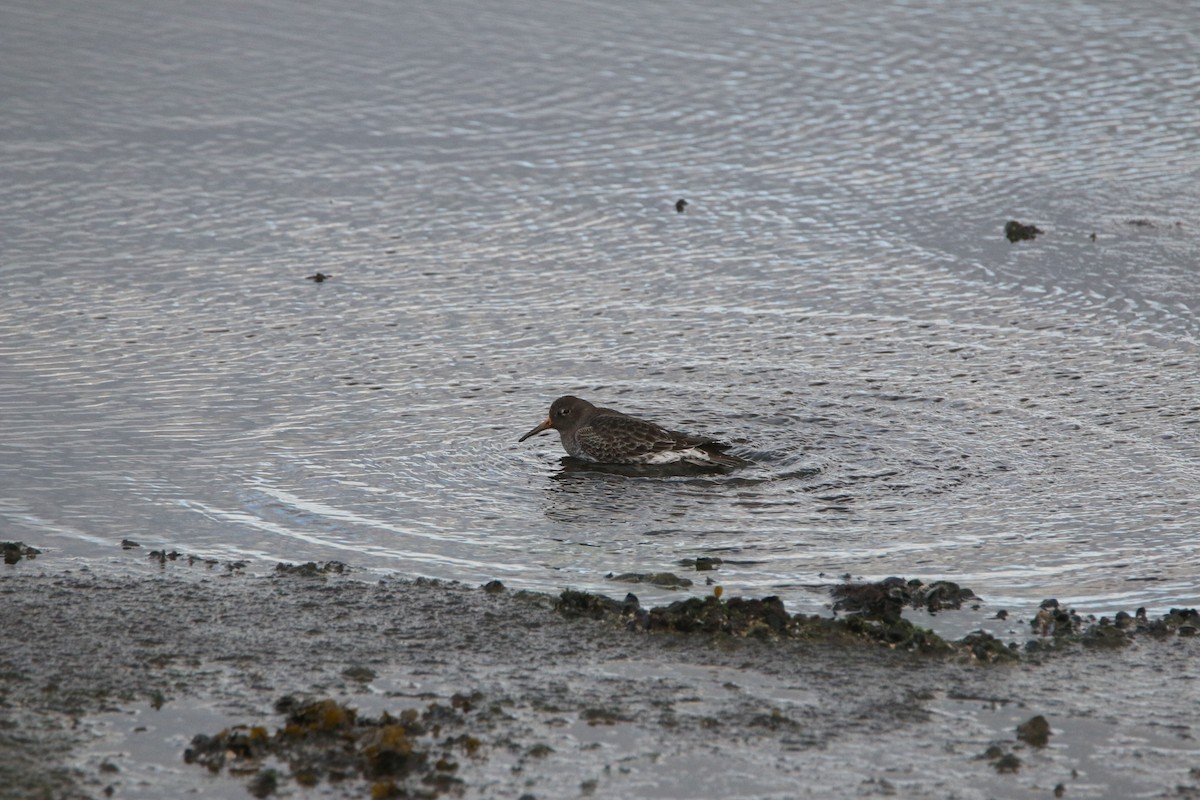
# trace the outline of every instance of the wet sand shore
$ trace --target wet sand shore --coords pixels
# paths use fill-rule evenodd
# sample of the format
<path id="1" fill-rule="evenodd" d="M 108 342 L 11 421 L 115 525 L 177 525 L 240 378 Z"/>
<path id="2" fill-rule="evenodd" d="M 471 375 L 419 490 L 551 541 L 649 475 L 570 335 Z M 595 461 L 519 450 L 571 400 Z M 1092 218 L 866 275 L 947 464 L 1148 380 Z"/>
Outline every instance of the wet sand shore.
<path id="1" fill-rule="evenodd" d="M 1118 649 L 1069 644 L 989 665 L 961 655 L 926 655 L 862 639 L 646 633 L 614 619 L 563 615 L 551 596 L 396 578 L 371 583 L 351 576 L 294 573 L 265 576 L 180 561 L 155 574 L 87 569 L 53 571 L 29 565 L 0 577 L 0 775 L 9 798 L 224 796 L 387 796 L 386 791 L 512 798 L 596 797 L 1029 797 L 1200 796 L 1200 757 L 1194 711 L 1200 698 L 1195 668 L 1200 636 L 1137 636 Z M 256 765 L 226 759 L 215 772 L 183 759 L 197 734 L 211 737 L 240 723 L 260 737 L 283 735 L 288 705 L 323 699 L 362 718 L 406 719 L 414 747 L 429 749 L 428 769 L 401 781 L 321 774 L 305 789 L 284 758 Z M 1045 744 L 1017 736 L 1017 725 L 1041 715 L 1050 723 Z"/>

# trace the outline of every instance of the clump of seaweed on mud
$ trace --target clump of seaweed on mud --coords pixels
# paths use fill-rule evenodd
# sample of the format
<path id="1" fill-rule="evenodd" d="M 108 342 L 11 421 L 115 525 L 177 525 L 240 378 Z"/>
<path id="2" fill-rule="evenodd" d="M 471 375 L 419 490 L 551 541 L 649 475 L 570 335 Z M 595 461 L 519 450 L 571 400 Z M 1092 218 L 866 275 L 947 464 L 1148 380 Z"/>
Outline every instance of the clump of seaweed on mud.
<path id="1" fill-rule="evenodd" d="M 264 726 L 237 725 L 212 736 L 197 734 L 183 756 L 187 763 L 202 765 L 214 773 L 225 771 L 232 776 L 250 778 L 246 789 L 256 797 L 268 797 L 290 782 L 309 789 L 324 781 L 335 783 L 359 779 L 369 785 L 368 796 L 376 800 L 387 798 L 432 798 L 462 789 L 462 781 L 457 776 L 458 758 L 479 756 L 482 740 L 466 732 L 471 722 L 479 722 L 493 710 L 483 707 L 481 693 L 455 694 L 448 705 L 433 702 L 423 711 L 411 709 L 394 716 L 386 712 L 377 718 L 360 717 L 356 709 L 330 699 L 301 700 L 289 695 L 276 702 L 276 712 L 286 715 L 285 724 L 272 733 Z"/>
<path id="2" fill-rule="evenodd" d="M 1138 608 L 1134 614 L 1121 611 L 1110 617 L 1081 616 L 1073 609 L 1063 607 L 1055 598 L 1042 601 L 1038 611 L 1030 623 L 1030 629 L 1040 638 L 1027 642 L 1026 649 L 1032 652 L 1055 649 L 1067 644 L 1078 643 L 1091 648 L 1109 648 L 1122 647 L 1130 643 L 1135 636 L 1148 636 L 1159 639 L 1171 636 L 1191 637 L 1200 633 L 1200 612 L 1193 608 L 1172 608 L 1158 619 L 1150 618 L 1145 608 Z"/>
<path id="3" fill-rule="evenodd" d="M 889 612 L 884 615 L 878 605 L 864 606 L 861 611 L 842 618 L 830 618 L 817 615 L 789 614 L 780 598 L 773 596 L 760 599 L 733 598 L 723 599 L 719 590 L 706 597 L 694 597 L 672 603 L 668 606 L 644 609 L 633 594 L 620 602 L 598 595 L 566 589 L 559 597 L 555 608 L 565 616 L 619 619 L 630 629 L 652 633 L 708 634 L 765 639 L 837 639 L 866 640 L 896 648 L 931 654 L 950 654 L 963 652 L 983 661 L 1015 657 L 1009 649 L 988 634 L 981 632 L 960 643 L 947 642 L 936 634 Z"/>
<path id="4" fill-rule="evenodd" d="M 278 576 L 291 576 L 303 578 L 321 578 L 331 575 L 344 575 L 350 568 L 342 562 L 335 561 L 329 561 L 322 564 L 310 561 L 300 565 L 289 563 L 280 563 L 276 565 L 274 573 Z"/>
<path id="5" fill-rule="evenodd" d="M 23 558 L 31 560 L 41 553 L 39 549 L 26 545 L 22 542 L 0 542 L 0 551 L 3 555 L 4 562 L 10 565 L 15 564 Z"/>
<path id="6" fill-rule="evenodd" d="M 986 631 L 975 631 L 954 642 L 903 618 L 905 608 L 924 610 L 932 614 L 969 603 L 977 610 L 980 600 L 972 590 L 947 581 L 924 582 L 890 577 L 879 582 L 847 583 L 832 587 L 833 609 L 843 615 L 832 617 L 788 613 L 779 597 L 723 599 L 719 585 L 711 595 L 676 601 L 664 607 L 643 608 L 633 593 L 621 601 L 586 592 L 565 589 L 554 606 L 563 616 L 614 620 L 631 630 L 652 633 L 704 634 L 769 639 L 843 640 L 877 644 L 926 655 L 963 657 L 982 664 L 1018 661 L 1021 651 L 1016 642 L 1006 643 Z M 1091 647 L 1118 647 L 1127 644 L 1135 634 L 1192 636 L 1200 630 L 1200 616 L 1195 609 L 1172 609 L 1159 620 L 1149 620 L 1143 608 L 1134 616 L 1121 612 L 1111 618 L 1084 617 L 1048 599 L 1030 622 L 1031 630 L 1038 638 L 1025 644 L 1025 653 L 1048 651 L 1076 644 Z"/>

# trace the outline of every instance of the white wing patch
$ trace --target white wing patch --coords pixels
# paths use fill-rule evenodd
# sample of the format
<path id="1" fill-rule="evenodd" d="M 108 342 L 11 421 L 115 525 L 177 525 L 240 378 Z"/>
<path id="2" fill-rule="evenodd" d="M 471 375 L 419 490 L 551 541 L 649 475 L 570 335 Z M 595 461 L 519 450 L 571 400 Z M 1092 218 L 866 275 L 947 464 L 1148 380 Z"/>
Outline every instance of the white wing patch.
<path id="1" fill-rule="evenodd" d="M 680 450 L 671 450 L 648 453 L 639 457 L 639 462 L 651 465 L 658 465 L 676 463 L 683 461 L 694 463 L 711 463 L 712 459 L 708 453 L 696 448 L 691 448 Z"/>

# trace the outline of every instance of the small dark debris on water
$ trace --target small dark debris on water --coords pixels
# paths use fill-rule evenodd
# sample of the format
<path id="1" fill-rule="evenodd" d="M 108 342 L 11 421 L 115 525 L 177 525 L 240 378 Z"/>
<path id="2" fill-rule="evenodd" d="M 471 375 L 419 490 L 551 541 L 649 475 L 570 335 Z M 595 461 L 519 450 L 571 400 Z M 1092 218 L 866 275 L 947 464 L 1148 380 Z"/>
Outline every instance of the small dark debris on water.
<path id="1" fill-rule="evenodd" d="M 1090 240 L 1094 243 L 1097 239 L 1097 235 L 1095 231 L 1093 231 L 1090 235 Z"/>
<path id="2" fill-rule="evenodd" d="M 1151 220 L 1144 218 L 1127 219 L 1127 224 L 1137 227 L 1144 228 L 1156 228 L 1157 226 Z"/>
<path id="3" fill-rule="evenodd" d="M 679 213 L 684 213 L 689 201 L 685 199 L 681 198 L 676 201 L 675 206 L 675 210 Z"/>
<path id="4" fill-rule="evenodd" d="M 321 283 L 334 276 L 331 274 L 327 274 L 320 272 L 316 272 L 314 275 L 308 276 L 305 278 L 316 283 Z"/>
<path id="5" fill-rule="evenodd" d="M 129 539 L 123 539 L 120 545 L 124 550 L 139 548 L 140 544 L 136 542 Z"/>
<path id="6" fill-rule="evenodd" d="M 22 542 L 1 542 L 0 548 L 3 552 L 4 562 L 10 565 L 15 564 L 23 558 L 33 560 L 37 555 L 42 554 L 40 550 L 26 545 Z"/>
<path id="7" fill-rule="evenodd" d="M 289 563 L 281 563 L 276 565 L 275 571 L 276 575 L 288 575 L 305 578 L 323 577 L 332 574 L 344 574 L 348 569 L 347 565 L 338 561 L 330 561 L 320 565 L 312 561 L 301 565 L 296 565 Z"/>
<path id="8" fill-rule="evenodd" d="M 1016 730 L 1017 738 L 1029 745 L 1036 747 L 1045 747 L 1048 743 L 1051 732 L 1050 726 L 1044 716 L 1037 715 L 1018 725 Z"/>
<path id="9" fill-rule="evenodd" d="M 453 701 L 453 707 L 432 703 L 422 713 L 413 708 L 394 716 L 385 711 L 379 718 L 360 717 L 356 709 L 329 699 L 304 701 L 288 695 L 276 703 L 276 713 L 286 714 L 286 722 L 272 734 L 265 725 L 236 725 L 211 736 L 199 733 L 184 753 L 185 763 L 202 765 L 215 774 L 225 771 L 231 775 L 253 775 L 246 788 L 258 798 L 317 786 L 324 780 L 333 786 L 351 779 L 366 783 L 364 795 L 374 798 L 431 797 L 464 791 L 463 781 L 453 774 L 458 768 L 457 758 L 478 756 L 483 741 L 466 730 L 471 723 L 487 722 L 492 713 L 477 691 L 467 695 L 454 695 L 472 699 L 471 703 Z"/>
<path id="10" fill-rule="evenodd" d="M 1023 224 L 1016 220 L 1011 220 L 1006 223 L 1004 231 L 1007 239 L 1013 243 L 1019 241 L 1035 239 L 1037 235 L 1041 234 L 1044 232 L 1032 224 Z"/>
<path id="11" fill-rule="evenodd" d="M 607 579 L 620 582 L 633 583 L 648 583 L 663 588 L 684 588 L 692 586 L 694 582 L 689 579 L 680 577 L 670 572 L 660 573 L 624 573 L 617 575 L 611 573 L 606 576 Z"/>

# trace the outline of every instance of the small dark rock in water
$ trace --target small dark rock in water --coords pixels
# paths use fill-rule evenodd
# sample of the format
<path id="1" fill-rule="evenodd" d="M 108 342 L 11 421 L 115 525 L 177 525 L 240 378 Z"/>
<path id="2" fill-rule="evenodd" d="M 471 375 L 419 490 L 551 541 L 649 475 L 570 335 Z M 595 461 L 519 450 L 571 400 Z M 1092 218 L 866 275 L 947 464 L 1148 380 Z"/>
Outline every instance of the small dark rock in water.
<path id="1" fill-rule="evenodd" d="M 1000 620 L 1007 620 L 1008 616 L 1008 612 L 1003 609 L 996 611 L 994 618 Z"/>
<path id="2" fill-rule="evenodd" d="M 1065 785 L 1062 783 L 1058 783 L 1054 788 L 1053 792 L 1055 797 L 1060 798 L 1064 796 L 1066 789 Z"/>
<path id="3" fill-rule="evenodd" d="M 33 559 L 42 552 L 35 548 L 27 546 L 22 542 L 1 542 L 0 548 L 3 552 L 3 557 L 6 564 L 15 564 L 22 558 Z"/>
<path id="4" fill-rule="evenodd" d="M 1097 236 L 1095 232 L 1093 231 L 1090 236 L 1090 240 L 1094 243 L 1097 239 Z"/>
<path id="5" fill-rule="evenodd" d="M 490 594 L 495 594 L 503 592 L 507 589 L 500 580 L 492 580 L 482 586 L 483 591 Z"/>
<path id="6" fill-rule="evenodd" d="M 122 549 L 127 550 L 140 547 L 140 544 L 131 540 L 127 539 L 123 539 L 121 543 Z"/>
<path id="7" fill-rule="evenodd" d="M 677 200 L 675 204 L 675 208 L 678 213 L 684 213 L 685 209 L 688 204 L 687 199 L 682 199 Z"/>
<path id="8" fill-rule="evenodd" d="M 1127 224 L 1137 227 L 1149 228 L 1153 228 L 1157 227 L 1151 220 L 1143 218 L 1133 219 L 1127 220 Z"/>
<path id="9" fill-rule="evenodd" d="M 313 275 L 307 277 L 306 279 L 313 281 L 316 283 L 320 283 L 332 277 L 332 274 L 327 274 L 318 272 Z"/>
<path id="10" fill-rule="evenodd" d="M 1007 239 L 1011 242 L 1015 242 L 1025 240 L 1031 240 L 1044 231 L 1031 224 L 1023 224 L 1015 220 L 1009 220 L 1005 226 L 1005 234 Z"/>
<path id="11" fill-rule="evenodd" d="M 1043 715 L 1037 715 L 1017 726 L 1016 733 L 1020 740 L 1034 747 L 1046 747 L 1051 733 L 1050 725 Z"/>

